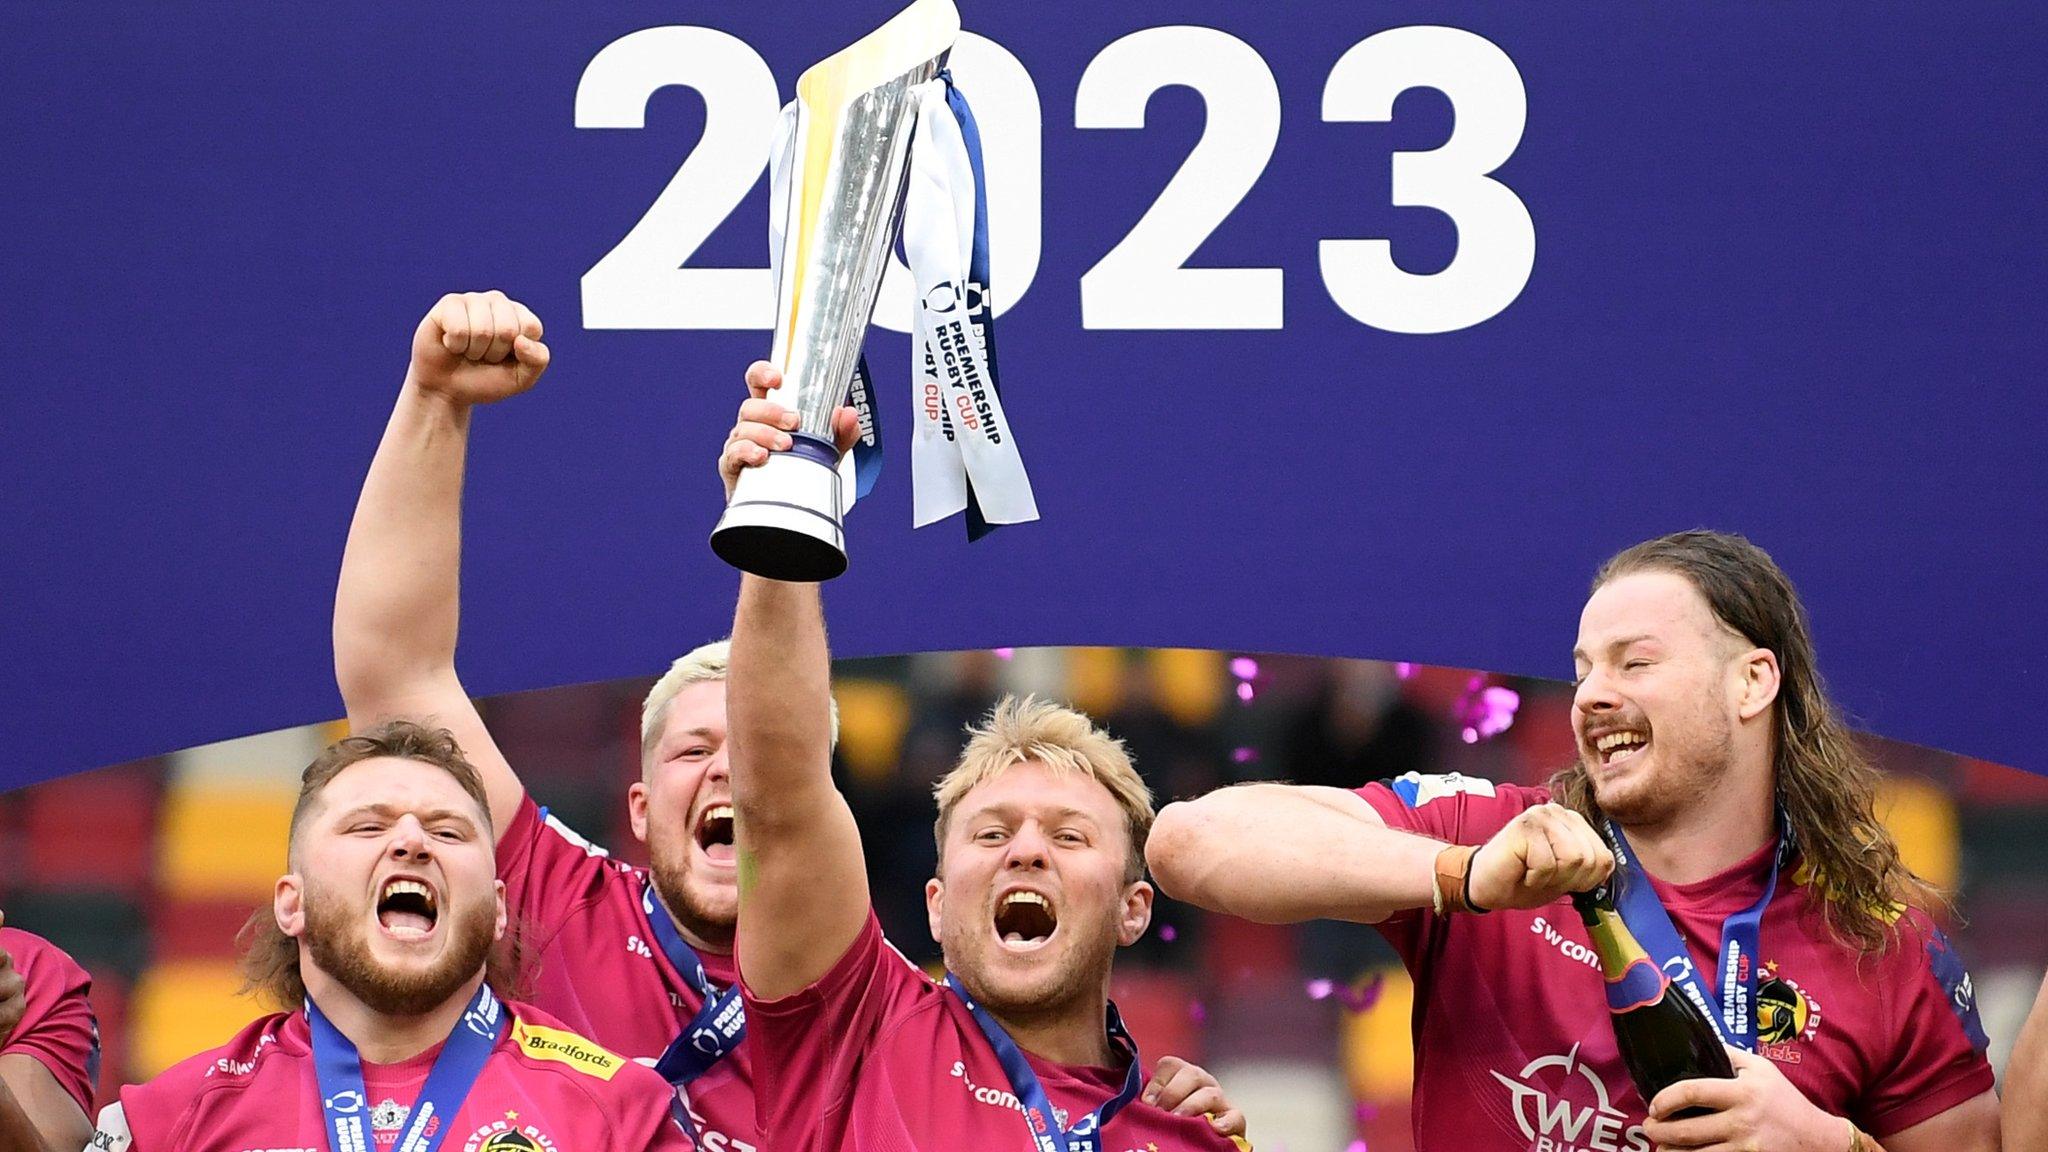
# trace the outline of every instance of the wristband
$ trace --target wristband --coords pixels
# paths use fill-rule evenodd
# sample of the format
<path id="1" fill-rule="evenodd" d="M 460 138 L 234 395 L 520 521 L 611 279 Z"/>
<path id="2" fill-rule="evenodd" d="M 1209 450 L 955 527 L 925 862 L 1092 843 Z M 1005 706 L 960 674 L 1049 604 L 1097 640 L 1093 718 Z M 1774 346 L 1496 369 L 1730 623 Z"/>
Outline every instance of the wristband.
<path id="1" fill-rule="evenodd" d="M 1440 914 L 1447 912 L 1461 912 L 1482 913 L 1487 910 L 1473 903 L 1470 897 L 1469 884 L 1470 863 L 1478 850 L 1477 846 L 1451 845 L 1441 850 L 1435 858 L 1432 882 L 1433 907 Z"/>

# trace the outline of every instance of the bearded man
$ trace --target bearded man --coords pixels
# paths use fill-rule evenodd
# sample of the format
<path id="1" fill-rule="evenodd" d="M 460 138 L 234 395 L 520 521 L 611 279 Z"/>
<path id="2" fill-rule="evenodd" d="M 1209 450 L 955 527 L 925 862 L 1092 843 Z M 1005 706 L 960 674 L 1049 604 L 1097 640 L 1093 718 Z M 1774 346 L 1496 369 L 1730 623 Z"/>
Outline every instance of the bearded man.
<path id="1" fill-rule="evenodd" d="M 222 1046 L 187 1059 L 146 1084 L 128 1087 L 100 1114 L 95 1152 L 225 1152 L 253 1148 L 325 1149 L 329 1152 L 537 1152 L 558 1147 L 685 1152 L 692 1147 L 674 1117 L 674 1093 L 658 1075 L 564 1028 L 550 1015 L 503 998 L 504 971 L 492 963 L 507 922 L 504 887 L 495 877 L 491 815 L 483 785 L 447 733 L 401 722 L 333 744 L 305 770 L 291 822 L 288 872 L 276 882 L 272 906 L 256 915 L 245 960 L 251 985 L 289 1010 L 257 1019 Z"/>
<path id="2" fill-rule="evenodd" d="M 733 632 L 727 701 L 740 874 L 738 958 L 756 1064 L 757 1103 L 765 1146 L 779 1152 L 1031 1148 L 1080 1152 L 1121 1148 L 1230 1150 L 1243 1122 L 1208 1088 L 1171 1112 L 1146 1091 L 1140 1055 L 1107 996 L 1114 952 L 1137 941 L 1149 924 L 1154 891 L 1144 879 L 1143 846 L 1153 815 L 1150 795 L 1120 743 L 1078 712 L 1033 700 L 1006 699 L 974 730 L 956 768 L 937 786 L 939 873 L 925 885 L 929 925 L 949 971 L 934 982 L 889 946 L 872 911 L 858 827 L 830 775 L 832 731 L 829 659 L 818 588 L 743 576 Z M 719 462 L 729 495 L 737 474 L 786 444 L 796 416 L 765 397 L 780 381 L 776 368 L 759 362 L 747 373 L 751 391 Z M 843 448 L 851 413 L 840 412 Z"/>
<path id="3" fill-rule="evenodd" d="M 1999 1116 L 1982 1034 L 1964 967 L 1929 914 L 1942 898 L 1910 873 L 1872 807 L 1877 780 L 1822 689 L 1800 600 L 1770 556 L 1738 536 L 1697 530 L 1646 541 L 1601 567 L 1580 617 L 1573 716 L 1580 759 L 1539 789 L 1419 772 L 1352 791 L 1264 784 L 1225 789 L 1161 812 L 1149 859 L 1165 891 L 1208 908 L 1267 923 L 1328 917 L 1375 924 L 1396 947 L 1416 982 L 1414 1127 L 1421 1152 L 1764 1148 L 1794 1152 L 1972 1152 L 1997 1148 Z M 1671 982 L 1703 1009 L 1731 1046 L 1734 1080 L 1683 1080 L 1644 1102 L 1628 1078 L 1608 1016 L 1598 964 L 1566 896 L 1606 880 L 1620 853 L 1628 858 L 1621 914 Z"/>

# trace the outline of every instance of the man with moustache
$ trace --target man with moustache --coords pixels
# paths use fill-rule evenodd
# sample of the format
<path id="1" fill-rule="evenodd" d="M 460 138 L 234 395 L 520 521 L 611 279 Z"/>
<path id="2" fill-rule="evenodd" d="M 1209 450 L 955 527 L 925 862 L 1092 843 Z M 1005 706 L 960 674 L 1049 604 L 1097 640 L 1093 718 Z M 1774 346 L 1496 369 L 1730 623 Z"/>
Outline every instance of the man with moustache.
<path id="1" fill-rule="evenodd" d="M 1823 691 L 1797 592 L 1769 556 L 1741 537 L 1701 531 L 1655 539 L 1622 552 L 1601 568 L 1580 619 L 1574 720 L 1581 758 L 1540 789 L 1417 773 L 1352 791 L 1263 784 L 1226 789 L 1161 812 L 1149 859 L 1166 892 L 1212 909 L 1267 923 L 1326 917 L 1375 924 L 1400 952 L 1416 983 L 1414 1133 L 1423 1152 L 1702 1149 L 1837 1152 L 1969 1152 L 1997 1147 L 1999 1115 L 1967 975 L 1928 913 L 1942 898 L 1902 865 L 1896 844 L 1871 811 L 1877 779 Z M 1626 858 L 1621 910 L 1634 935 L 1730 1040 L 1735 1079 L 1683 1081 L 1642 1102 L 1622 1065 L 1586 935 L 1565 896 L 1605 880 L 1617 862 L 1602 832 Z"/>
<path id="2" fill-rule="evenodd" d="M 925 887 L 930 929 L 941 946 L 949 974 L 936 983 L 889 946 L 871 908 L 858 827 L 830 777 L 831 711 L 828 652 L 818 588 L 743 576 L 731 647 L 727 702 L 740 861 L 739 963 L 756 1061 L 756 1093 L 764 1143 L 777 1152 L 1036 1148 L 1043 1152 L 1131 1148 L 1228 1150 L 1241 1118 L 1176 1115 L 1141 1097 L 1140 1058 L 1107 996 L 1114 951 L 1137 941 L 1149 923 L 1154 892 L 1143 878 L 1143 842 L 1152 818 L 1151 799 L 1120 744 L 1079 713 L 1032 700 L 1005 699 L 975 731 L 954 770 L 937 786 L 939 873 Z M 794 414 L 765 398 L 780 374 L 759 362 L 748 373 L 750 396 L 720 460 L 728 496 L 739 472 L 785 444 Z"/>
<path id="3" fill-rule="evenodd" d="M 41 937 L 13 927 L 0 927 L 0 1152 L 70 1152 L 83 1146 L 93 1132 L 90 1116 L 100 1064 L 99 1032 L 89 1000 L 91 978 L 69 955 Z"/>
<path id="4" fill-rule="evenodd" d="M 628 790 L 631 831 L 647 846 L 652 867 L 642 870 L 613 859 L 537 807 L 474 708 L 456 671 L 462 485 L 472 409 L 523 393 L 536 383 L 551 361 L 540 320 L 525 306 L 496 291 L 446 295 L 415 329 L 407 375 L 362 489 L 346 549 L 334 609 L 336 675 L 353 725 L 363 728 L 394 717 L 418 718 L 448 728 L 482 776 L 498 837 L 498 870 L 524 950 L 536 960 L 531 1001 L 600 1043 L 654 1066 L 683 1092 L 692 1133 L 707 1152 L 751 1152 L 758 1147 L 752 1065 L 732 954 L 737 901 L 726 741 L 726 643 L 705 644 L 677 660 L 648 693 L 641 717 L 641 779 Z M 1161 1061 L 1159 1087 L 1168 1106 L 1199 1107 L 1215 1081 L 1204 1070 L 1170 1058 Z"/>
<path id="5" fill-rule="evenodd" d="M 673 1116 L 674 1093 L 658 1075 L 572 1032 L 534 1008 L 499 998 L 490 961 L 507 923 L 503 883 L 494 878 L 492 820 L 482 783 L 447 733 L 400 722 L 330 745 L 305 771 L 291 822 L 287 874 L 276 883 L 272 907 L 254 916 L 245 964 L 252 985 L 289 1010 L 251 1023 L 225 1045 L 187 1059 L 145 1085 L 129 1087 L 101 1114 L 94 1152 L 326 1148 L 327 1152 L 538 1152 L 591 1148 L 686 1152 L 691 1146 Z"/>

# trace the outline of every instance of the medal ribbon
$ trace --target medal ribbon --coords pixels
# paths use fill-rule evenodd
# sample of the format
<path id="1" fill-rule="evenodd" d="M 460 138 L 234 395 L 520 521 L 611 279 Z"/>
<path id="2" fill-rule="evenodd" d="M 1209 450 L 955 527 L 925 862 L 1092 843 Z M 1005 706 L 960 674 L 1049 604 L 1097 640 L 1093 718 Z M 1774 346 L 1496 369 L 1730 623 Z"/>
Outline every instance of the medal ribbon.
<path id="1" fill-rule="evenodd" d="M 747 1032 L 744 1005 L 737 985 L 720 991 L 711 982 L 696 951 L 684 940 L 664 905 L 656 896 L 650 875 L 644 884 L 642 902 L 655 940 L 682 978 L 702 999 L 701 1008 L 656 1061 L 655 1070 L 673 1085 L 683 1086 L 703 1074 L 737 1047 Z"/>
<path id="2" fill-rule="evenodd" d="M 965 1005 L 993 1049 L 1008 1078 L 1030 1128 L 1036 1152 L 1099 1152 L 1101 1130 L 1136 1097 L 1142 1084 L 1137 1044 L 1124 1026 L 1113 1002 L 1108 1004 L 1107 1031 L 1113 1047 L 1127 1055 L 1129 1062 L 1123 1087 L 1113 1098 L 1069 1127 L 1060 1126 L 1048 1096 L 1024 1054 L 1004 1028 L 966 992 L 955 976 L 948 972 L 945 983 Z"/>
<path id="3" fill-rule="evenodd" d="M 1780 811 L 1777 845 L 1762 896 L 1750 907 L 1728 918 L 1723 925 L 1719 956 L 1720 1008 L 1716 1010 L 1707 994 L 1684 940 L 1644 874 L 1620 828 L 1609 819 L 1604 825 L 1617 857 L 1617 869 L 1626 868 L 1632 872 L 1616 890 L 1616 909 L 1631 932 L 1662 971 L 1714 1023 L 1724 1042 L 1752 1053 L 1756 1050 L 1756 1004 L 1761 963 L 1758 954 L 1761 919 L 1775 892 L 1780 872 L 1794 845 L 1789 826 Z"/>
<path id="4" fill-rule="evenodd" d="M 508 1013 L 487 985 L 481 985 L 450 1033 L 419 1094 L 393 1152 L 436 1152 L 452 1127 L 454 1117 L 473 1086 L 505 1026 Z M 318 1088 L 320 1092 L 330 1152 L 371 1152 L 375 1145 L 366 1127 L 370 1106 L 364 1084 L 361 1061 L 356 1046 L 326 1019 L 309 996 L 305 1005 Z"/>

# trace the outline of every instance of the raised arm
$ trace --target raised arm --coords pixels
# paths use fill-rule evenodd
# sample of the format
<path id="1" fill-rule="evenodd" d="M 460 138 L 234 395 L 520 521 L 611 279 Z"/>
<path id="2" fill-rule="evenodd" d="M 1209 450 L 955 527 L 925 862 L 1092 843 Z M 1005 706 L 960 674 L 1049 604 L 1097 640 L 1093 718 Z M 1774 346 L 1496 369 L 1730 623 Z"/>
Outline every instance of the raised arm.
<path id="1" fill-rule="evenodd" d="M 1217 790 L 1197 800 L 1173 803 L 1160 812 L 1148 841 L 1147 860 L 1162 891 L 1175 898 L 1255 922 L 1282 923 L 1322 918 L 1374 923 L 1402 910 L 1434 906 L 1434 878 L 1442 868 L 1455 877 L 1470 871 L 1469 897 L 1480 908 L 1539 907 L 1567 892 L 1593 887 L 1612 871 L 1612 855 L 1581 816 L 1553 804 L 1525 809 L 1471 855 L 1449 853 L 1441 841 L 1389 828 L 1362 796 L 1340 789 L 1279 784 L 1253 784 Z"/>
<path id="2" fill-rule="evenodd" d="M 860 837 L 851 811 L 831 780 L 832 727 L 829 654 L 818 586 L 784 583 L 746 575 L 741 580 L 727 678 L 727 718 L 739 872 L 739 960 L 744 978 L 757 998 L 774 999 L 799 991 L 822 977 L 853 943 L 871 910 Z M 758 362 L 747 372 L 750 393 L 719 462 L 728 497 L 740 469 L 765 462 L 768 449 L 786 446 L 795 415 L 763 398 L 781 379 L 773 366 Z M 842 410 L 839 428 L 842 450 L 852 439 L 852 410 Z"/>
<path id="3" fill-rule="evenodd" d="M 471 408 L 526 391 L 549 363 L 540 321 L 526 308 L 496 291 L 444 295 L 415 331 L 408 373 L 362 489 L 347 543 L 335 603 L 333 638 L 336 675 L 352 727 L 363 728 L 400 715 L 448 728 L 484 779 L 496 829 L 502 836 L 523 797 L 523 788 L 483 724 L 456 674 L 461 498 Z"/>
<path id="4" fill-rule="evenodd" d="M 2013 1046 L 2007 1066 L 2003 1089 L 2003 1145 L 2006 1152 L 2048 1152 L 2048 979 L 2044 979 L 2043 985 L 2032 1010 Z"/>

